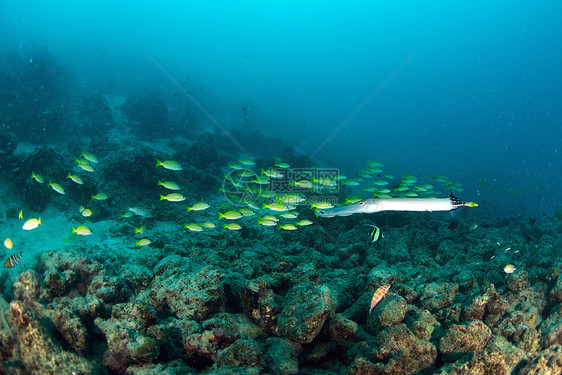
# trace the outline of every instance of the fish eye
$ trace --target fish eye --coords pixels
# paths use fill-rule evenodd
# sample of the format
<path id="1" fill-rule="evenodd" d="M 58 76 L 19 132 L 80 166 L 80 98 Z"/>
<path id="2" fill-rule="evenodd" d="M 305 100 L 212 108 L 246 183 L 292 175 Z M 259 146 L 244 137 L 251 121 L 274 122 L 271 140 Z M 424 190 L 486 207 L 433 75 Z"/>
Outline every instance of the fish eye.
<path id="1" fill-rule="evenodd" d="M 360 201 L 359 204 L 359 205 L 363 206 L 365 204 L 364 201 Z"/>

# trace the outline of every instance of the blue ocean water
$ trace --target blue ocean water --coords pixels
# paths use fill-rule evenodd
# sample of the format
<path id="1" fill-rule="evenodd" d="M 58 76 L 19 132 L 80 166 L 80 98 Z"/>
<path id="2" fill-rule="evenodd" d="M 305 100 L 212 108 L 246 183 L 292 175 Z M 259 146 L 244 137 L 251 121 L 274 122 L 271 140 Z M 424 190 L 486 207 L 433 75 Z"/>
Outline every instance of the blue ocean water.
<path id="1" fill-rule="evenodd" d="M 445 175 L 464 184 L 467 198 L 484 202 L 481 208 L 502 214 L 538 215 L 560 209 L 561 201 L 561 72 L 562 5 L 551 1 L 524 3 L 479 1 L 461 4 L 444 1 L 354 2 L 323 1 L 159 2 L 24 2 L 3 2 L 0 6 L 0 51 L 16 51 L 24 55 L 34 48 L 46 48 L 76 79 L 102 91 L 124 94 L 150 89 L 177 102 L 195 100 L 227 130 L 243 122 L 242 106 L 250 112 L 247 126 L 283 140 L 287 144 L 349 174 L 357 173 L 369 158 L 382 160 L 393 174 Z M 189 76 L 191 99 L 185 96 L 172 80 L 181 84 Z"/>
<path id="2" fill-rule="evenodd" d="M 137 1 L 131 2 L 41 1 L 0 2 L 0 235 L 3 266 L 0 270 L 0 373 L 231 373 L 258 374 L 469 373 L 484 368 L 503 373 L 559 373 L 562 324 L 562 159 L 562 37 L 562 4 L 550 1 L 521 2 L 375 1 Z"/>

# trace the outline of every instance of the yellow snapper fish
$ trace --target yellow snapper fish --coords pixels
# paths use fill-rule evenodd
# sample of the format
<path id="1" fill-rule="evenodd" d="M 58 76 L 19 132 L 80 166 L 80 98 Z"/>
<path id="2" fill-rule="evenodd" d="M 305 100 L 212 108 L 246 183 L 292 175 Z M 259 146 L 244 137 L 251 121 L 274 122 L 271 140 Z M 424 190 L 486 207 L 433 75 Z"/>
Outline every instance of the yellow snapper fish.
<path id="1" fill-rule="evenodd" d="M 274 203 L 266 204 L 264 203 L 262 207 L 262 209 L 269 209 L 273 211 L 282 212 L 288 211 L 292 209 L 291 207 L 285 204 L 276 202 L 272 202 Z"/>
<path id="2" fill-rule="evenodd" d="M 311 204 L 311 208 L 322 209 L 329 209 L 334 207 L 334 205 L 328 202 L 316 202 Z"/>
<path id="3" fill-rule="evenodd" d="M 229 212 L 221 213 L 219 212 L 218 218 L 219 220 L 224 218 L 228 220 L 235 220 L 239 219 L 243 217 L 243 214 L 237 211 L 227 211 Z"/>
<path id="4" fill-rule="evenodd" d="M 178 184 L 174 182 L 170 181 L 166 181 L 162 182 L 163 181 L 158 181 L 158 186 L 162 186 L 167 189 L 172 190 L 180 190 L 180 188 Z"/>
<path id="5" fill-rule="evenodd" d="M 23 210 L 20 210 L 18 214 L 18 218 L 22 220 L 23 220 Z"/>
<path id="6" fill-rule="evenodd" d="M 239 175 L 237 176 L 247 178 L 249 177 L 252 177 L 256 175 L 253 171 L 249 170 L 243 170 L 237 174 Z"/>
<path id="7" fill-rule="evenodd" d="M 144 238 L 140 240 L 135 242 L 135 246 L 146 246 L 150 244 L 152 242 L 149 239 L 145 238 Z"/>
<path id="8" fill-rule="evenodd" d="M 298 217 L 298 213 L 292 212 L 287 212 L 280 214 L 280 216 L 286 219 L 294 219 Z"/>
<path id="9" fill-rule="evenodd" d="M 242 229 L 242 226 L 240 224 L 236 223 L 234 223 L 224 224 L 223 228 L 231 230 L 238 230 Z"/>
<path id="10" fill-rule="evenodd" d="M 36 182 L 40 183 L 44 183 L 44 179 L 41 174 L 36 174 L 33 172 L 32 171 L 31 178 L 32 180 L 33 178 Z"/>
<path id="11" fill-rule="evenodd" d="M 82 216 L 86 217 L 90 217 L 92 215 L 92 211 L 91 210 L 86 208 L 82 206 L 80 206 L 79 211 L 80 212 Z"/>
<path id="12" fill-rule="evenodd" d="M 40 224 L 41 226 L 41 218 L 39 217 L 38 219 L 34 218 L 29 219 L 23 224 L 22 229 L 25 230 L 31 230 L 37 228 Z"/>
<path id="13" fill-rule="evenodd" d="M 4 241 L 4 246 L 8 249 L 12 249 L 13 245 L 12 240 L 10 238 L 6 238 Z"/>
<path id="14" fill-rule="evenodd" d="M 275 163 L 275 167 L 276 165 L 277 167 L 285 169 L 290 168 L 290 165 L 288 163 L 284 162 L 279 162 Z"/>
<path id="15" fill-rule="evenodd" d="M 167 196 L 160 195 L 160 201 L 165 200 L 172 202 L 180 202 L 185 200 L 186 198 L 182 195 L 178 193 L 173 193 L 166 195 Z"/>
<path id="16" fill-rule="evenodd" d="M 314 185 L 312 181 L 308 180 L 299 180 L 297 181 L 292 181 L 291 184 L 292 186 L 296 186 L 305 189 L 309 189 L 313 188 Z"/>
<path id="17" fill-rule="evenodd" d="M 84 182 L 81 177 L 77 175 L 73 175 L 69 173 L 68 172 L 67 178 L 69 178 L 73 181 L 78 184 L 84 184 Z"/>
<path id="18" fill-rule="evenodd" d="M 98 163 L 98 160 L 96 156 L 92 153 L 86 152 L 82 152 L 80 156 L 80 157 L 85 159 L 89 161 L 89 162 Z"/>
<path id="19" fill-rule="evenodd" d="M 239 158 L 239 163 L 243 165 L 252 166 L 256 165 L 255 164 L 254 160 L 247 158 L 241 158 L 240 160 Z"/>
<path id="20" fill-rule="evenodd" d="M 56 183 L 54 183 L 51 181 L 50 180 L 49 185 L 54 191 L 62 195 L 65 195 L 65 192 L 62 186 Z"/>
<path id="21" fill-rule="evenodd" d="M 216 224 L 211 222 L 205 222 L 200 225 L 205 228 L 211 229 L 216 227 Z"/>
<path id="22" fill-rule="evenodd" d="M 276 170 L 272 169 L 264 170 L 262 167 L 261 174 L 262 174 L 275 179 L 283 178 L 283 174 Z"/>
<path id="23" fill-rule="evenodd" d="M 82 236 L 91 235 L 92 233 L 92 232 L 88 227 L 84 225 L 79 225 L 81 226 L 75 227 L 77 228 L 71 227 L 71 234 L 75 233 Z"/>
<path id="24" fill-rule="evenodd" d="M 200 225 L 195 223 L 191 223 L 189 224 L 184 224 L 184 228 L 194 232 L 201 232 L 203 231 L 203 227 Z"/>
<path id="25" fill-rule="evenodd" d="M 277 220 L 275 220 L 265 219 L 263 216 L 262 218 L 258 218 L 257 223 L 258 225 L 269 226 L 276 226 L 277 224 Z"/>
<path id="26" fill-rule="evenodd" d="M 108 199 L 108 198 L 107 194 L 101 192 L 97 194 L 92 196 L 92 199 L 95 200 L 104 200 Z"/>
<path id="27" fill-rule="evenodd" d="M 269 177 L 265 175 L 261 176 L 258 176 L 251 180 L 251 182 L 257 184 L 262 185 L 266 185 L 270 183 Z"/>
<path id="28" fill-rule="evenodd" d="M 240 208 L 242 209 L 238 210 L 242 215 L 246 217 L 255 215 L 255 212 L 247 208 Z"/>
<path id="29" fill-rule="evenodd" d="M 281 229 L 291 231 L 297 230 L 297 226 L 296 226 L 293 224 L 285 224 L 278 227 Z"/>
<path id="30" fill-rule="evenodd" d="M 76 159 L 75 161 L 78 167 L 84 170 L 84 171 L 91 172 L 91 173 L 95 172 L 94 168 L 91 165 L 87 160 L 83 159 Z"/>
<path id="31" fill-rule="evenodd" d="M 302 219 L 304 220 L 301 220 L 295 223 L 296 225 L 301 226 L 305 226 L 312 225 L 313 223 L 313 222 L 307 219 Z"/>
<path id="32" fill-rule="evenodd" d="M 162 166 L 163 167 L 166 169 L 174 171 L 180 171 L 183 169 L 178 161 L 169 160 L 162 162 L 161 161 L 157 159 L 156 167 Z"/>
<path id="33" fill-rule="evenodd" d="M 200 211 L 205 210 L 210 207 L 210 205 L 204 202 L 199 202 L 188 208 L 187 209 L 188 212 L 195 211 Z"/>
<path id="34" fill-rule="evenodd" d="M 120 216 L 123 218 L 130 218 L 134 215 L 133 212 L 129 211 L 126 212 Z"/>
<path id="35" fill-rule="evenodd" d="M 144 234 L 146 228 L 145 225 L 141 225 L 141 226 L 137 228 L 138 227 L 134 227 L 134 234 L 141 233 L 139 234 Z"/>

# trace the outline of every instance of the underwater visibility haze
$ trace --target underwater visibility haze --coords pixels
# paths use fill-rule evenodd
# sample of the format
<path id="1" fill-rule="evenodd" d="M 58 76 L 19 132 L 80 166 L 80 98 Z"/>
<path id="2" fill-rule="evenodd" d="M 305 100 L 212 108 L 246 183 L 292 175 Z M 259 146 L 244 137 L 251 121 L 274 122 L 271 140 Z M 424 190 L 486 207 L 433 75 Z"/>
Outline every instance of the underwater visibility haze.
<path id="1" fill-rule="evenodd" d="M 562 5 L 556 2 L 336 1 L 164 1 L 120 2 L 3 2 L 0 6 L 0 228 L 4 266 L 0 272 L 0 374 L 80 373 L 97 374 L 516 374 L 559 374 L 562 370 L 562 101 Z"/>

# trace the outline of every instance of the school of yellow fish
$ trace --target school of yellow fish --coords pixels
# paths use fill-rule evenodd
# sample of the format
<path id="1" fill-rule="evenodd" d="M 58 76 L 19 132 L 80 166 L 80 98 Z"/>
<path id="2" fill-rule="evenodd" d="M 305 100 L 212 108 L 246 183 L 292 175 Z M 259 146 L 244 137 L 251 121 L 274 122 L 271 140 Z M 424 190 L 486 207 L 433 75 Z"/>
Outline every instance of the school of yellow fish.
<path id="1" fill-rule="evenodd" d="M 344 204 L 354 203 L 369 197 L 385 198 L 400 197 L 427 197 L 442 194 L 432 184 L 426 183 L 420 184 L 416 176 L 409 174 L 402 174 L 400 180 L 383 172 L 383 163 L 376 161 L 368 161 L 366 166 L 356 178 L 349 178 L 332 169 L 324 169 L 315 167 L 294 169 L 286 162 L 279 158 L 274 158 L 274 165 L 260 171 L 254 171 L 256 163 L 252 158 L 240 158 L 237 163 L 230 164 L 221 190 L 226 200 L 215 207 L 218 211 L 217 223 L 211 221 L 184 223 L 183 228 L 191 232 L 204 232 L 216 228 L 220 222 L 223 229 L 235 231 L 241 230 L 244 225 L 255 225 L 287 231 L 296 231 L 300 227 L 312 225 L 313 221 L 305 218 L 299 220 L 298 205 L 308 205 L 312 210 L 333 208 L 336 202 L 325 197 L 333 196 L 344 185 L 353 195 L 346 197 Z M 180 193 L 181 187 L 173 180 L 159 181 L 156 184 L 170 193 L 161 193 L 158 200 L 176 203 L 186 201 L 186 197 Z M 84 152 L 75 160 L 76 168 L 88 173 L 95 173 L 94 165 L 100 162 L 93 153 Z M 448 191 L 463 192 L 462 184 L 454 183 L 446 176 L 439 175 L 425 178 L 441 184 Z M 179 162 L 171 160 L 161 161 L 157 158 L 156 167 L 180 173 L 183 169 Z M 129 218 L 136 215 L 146 219 L 152 217 L 148 210 L 130 206 L 121 218 Z M 194 215 L 212 207 L 202 200 L 187 206 L 187 214 Z M 71 226 L 71 235 L 87 236 L 93 233 L 86 225 Z M 27 219 L 22 226 L 22 230 L 32 230 L 41 225 L 41 217 Z M 10 268 L 15 266 L 21 261 L 22 253 L 9 255 L 5 262 L 5 267 Z M 82 185 L 84 181 L 80 175 L 68 171 L 67 178 L 74 183 Z M 49 181 L 48 185 L 58 194 L 65 195 L 64 187 L 57 182 Z M 143 237 L 134 239 L 134 246 L 149 246 L 151 242 L 150 238 Z M 92 215 L 92 209 L 80 205 L 79 212 L 85 219 Z M 380 229 L 375 226 L 371 234 L 372 242 L 376 242 L 381 236 Z M 105 200 L 110 197 L 103 191 L 91 196 L 92 200 Z M 31 179 L 42 184 L 46 182 L 41 174 L 32 172 Z M 135 237 L 144 235 L 146 228 L 144 224 L 134 230 Z M 14 246 L 8 237 L 3 244 L 10 250 Z M 507 273 L 513 273 L 516 267 L 508 265 L 503 269 Z M 23 212 L 19 211 L 19 219 L 24 220 Z"/>

